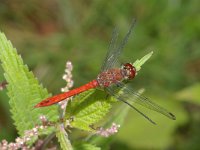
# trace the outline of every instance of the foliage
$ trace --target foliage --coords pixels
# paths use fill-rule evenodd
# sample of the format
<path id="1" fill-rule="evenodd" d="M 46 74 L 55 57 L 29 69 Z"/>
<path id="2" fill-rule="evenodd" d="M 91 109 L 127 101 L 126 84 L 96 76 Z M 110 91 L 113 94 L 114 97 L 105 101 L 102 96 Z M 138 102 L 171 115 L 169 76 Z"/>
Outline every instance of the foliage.
<path id="1" fill-rule="evenodd" d="M 57 125 L 56 137 L 57 137 L 60 144 L 61 149 L 64 150 L 73 150 L 72 146 L 68 138 L 68 134 L 67 133 L 64 129 L 65 128 L 61 126 L 63 125 Z"/>
<path id="2" fill-rule="evenodd" d="M 14 44 L 18 48 L 18 52 L 23 56 L 24 61 L 39 79 L 48 89 L 54 93 L 58 93 L 63 83 L 61 77 L 66 59 L 71 61 L 75 64 L 74 71 L 75 86 L 81 85 L 93 79 L 99 71 L 101 61 L 104 57 L 112 29 L 116 24 L 120 29 L 120 33 L 126 32 L 128 24 L 133 17 L 137 19 L 137 23 L 130 41 L 125 48 L 123 60 L 134 60 L 145 54 L 150 49 L 154 49 L 154 56 L 149 63 L 145 63 L 145 67 L 132 83 L 132 87 L 138 88 L 145 87 L 146 90 L 145 95 L 171 111 L 176 115 L 177 120 L 172 122 L 154 113 L 145 112 L 159 124 L 155 128 L 132 111 L 125 120 L 125 122 L 119 133 L 113 142 L 110 149 L 170 149 L 198 149 L 199 145 L 199 100 L 198 96 L 199 72 L 200 48 L 199 37 L 200 32 L 199 19 L 199 0 L 187 1 L 158 1 L 154 0 L 134 1 L 108 0 L 94 1 L 66 1 L 62 0 L 48 1 L 39 1 L 35 0 L 25 1 L 21 1 L 17 2 L 2 2 L 0 6 L 0 28 Z M 6 138 L 13 141 L 16 135 L 10 118 L 9 107 L 6 100 L 7 98 L 4 91 L 1 91 L 0 100 L 0 114 L 1 130 L 0 139 Z M 80 133 L 74 137 L 77 138 L 84 136 Z M 0 79 L 4 80 L 3 73 L 0 73 Z"/>
<path id="3" fill-rule="evenodd" d="M 107 114 L 111 107 L 112 101 L 110 97 L 106 99 L 107 96 L 105 92 L 101 91 L 96 91 L 92 90 L 85 92 L 75 97 L 72 102 L 68 105 L 67 109 L 67 113 L 66 117 L 68 118 L 73 117 L 73 119 L 72 124 L 71 122 L 72 127 L 78 128 L 84 130 L 90 131 L 94 130 L 89 126 L 91 125 L 98 122 L 101 119 Z"/>
<path id="4" fill-rule="evenodd" d="M 17 55 L 16 49 L 13 48 L 10 42 L 6 39 L 5 35 L 1 33 L 0 37 L 1 37 L 1 61 L 3 62 L 2 66 L 5 71 L 5 77 L 8 83 L 8 89 L 10 100 L 10 104 L 11 110 L 13 117 L 12 117 L 18 130 L 21 136 L 27 130 L 34 127 L 38 122 L 38 118 L 41 113 L 46 114 L 51 120 L 51 115 L 55 116 L 54 117 L 54 122 L 56 117 L 56 113 L 55 108 L 49 111 L 49 108 L 45 109 L 32 110 L 33 105 L 40 100 L 48 97 L 47 90 L 38 85 L 38 81 L 34 78 L 33 74 L 29 71 L 27 66 L 23 65 L 23 61 L 19 55 Z M 112 101 L 113 101 L 111 97 L 106 99 L 106 93 L 102 91 L 98 91 L 90 90 L 79 95 L 75 97 L 73 101 L 68 105 L 66 114 L 66 118 L 69 118 L 73 117 L 73 121 L 71 122 L 71 126 L 77 128 L 84 130 L 90 131 L 94 130 L 90 126 L 99 121 L 107 114 L 111 107 Z M 56 134 L 61 144 L 62 149 L 73 149 L 67 137 L 66 133 L 61 125 L 57 125 L 57 129 Z M 142 64 L 149 59 L 153 52 L 151 52 L 140 60 L 136 60 L 135 67 L 140 69 Z M 46 112 L 52 112 L 50 114 Z"/>
<path id="5" fill-rule="evenodd" d="M 8 91 L 8 95 L 10 99 L 9 104 L 10 102 L 11 111 L 13 120 L 16 127 L 20 135 L 23 135 L 25 130 L 27 130 L 32 129 L 35 125 L 39 123 L 39 116 L 43 114 L 47 116 L 50 120 L 55 121 L 57 112 L 55 108 L 37 109 L 37 110 L 33 108 L 36 103 L 45 98 L 48 96 L 47 90 L 42 87 L 34 76 L 32 72 L 29 71 L 27 66 L 23 64 L 23 62 L 21 56 L 17 55 L 17 53 L 16 49 L 12 47 L 12 44 L 8 41 L 3 33 L 0 33 L 0 57 L 5 74 L 4 75 L 8 83 L 7 87 Z"/>

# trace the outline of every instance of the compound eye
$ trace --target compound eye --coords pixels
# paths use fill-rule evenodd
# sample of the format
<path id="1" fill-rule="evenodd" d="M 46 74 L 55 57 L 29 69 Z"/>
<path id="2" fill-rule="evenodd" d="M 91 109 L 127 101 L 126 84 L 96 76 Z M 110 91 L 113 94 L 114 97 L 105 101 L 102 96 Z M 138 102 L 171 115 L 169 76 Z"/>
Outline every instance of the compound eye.
<path id="1" fill-rule="evenodd" d="M 135 67 L 131 64 L 130 63 L 126 63 L 125 65 L 124 63 L 124 69 L 125 69 L 127 73 L 126 72 L 126 77 L 129 79 L 133 79 L 135 77 L 136 71 Z"/>
<path id="2" fill-rule="evenodd" d="M 128 63 L 127 63 L 123 65 L 125 66 L 124 67 L 127 69 L 133 68 L 132 64 Z"/>
<path id="3" fill-rule="evenodd" d="M 133 79 L 135 77 L 136 71 L 135 67 L 134 67 L 130 69 L 129 72 L 129 79 Z"/>

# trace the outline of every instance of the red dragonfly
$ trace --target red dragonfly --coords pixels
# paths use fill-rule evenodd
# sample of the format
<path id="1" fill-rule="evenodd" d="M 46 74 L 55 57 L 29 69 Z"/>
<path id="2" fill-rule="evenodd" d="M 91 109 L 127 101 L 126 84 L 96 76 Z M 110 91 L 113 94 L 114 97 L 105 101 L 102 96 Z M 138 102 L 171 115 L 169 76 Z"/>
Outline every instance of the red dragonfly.
<path id="1" fill-rule="evenodd" d="M 44 107 L 57 103 L 70 97 L 91 89 L 96 88 L 100 88 L 104 90 L 110 95 L 119 100 L 127 104 L 136 111 L 151 122 L 151 123 L 155 124 L 157 124 L 153 121 L 138 109 L 130 103 L 130 101 L 134 101 L 134 102 L 152 110 L 156 111 L 166 116 L 171 119 L 175 120 L 176 118 L 174 115 L 165 109 L 151 101 L 147 98 L 143 96 L 136 92 L 128 86 L 127 86 L 126 82 L 133 79 L 136 75 L 137 71 L 135 67 L 130 63 L 126 63 L 124 64 L 120 67 L 118 67 L 119 65 L 118 59 L 127 42 L 130 35 L 135 24 L 135 20 L 132 22 L 129 30 L 119 45 L 117 46 L 116 41 L 117 43 L 118 32 L 115 28 L 112 35 L 112 39 L 109 46 L 109 49 L 103 64 L 101 70 L 100 74 L 98 75 L 96 79 L 82 86 L 61 94 L 56 95 L 48 98 L 42 101 L 35 106 L 36 107 Z"/>

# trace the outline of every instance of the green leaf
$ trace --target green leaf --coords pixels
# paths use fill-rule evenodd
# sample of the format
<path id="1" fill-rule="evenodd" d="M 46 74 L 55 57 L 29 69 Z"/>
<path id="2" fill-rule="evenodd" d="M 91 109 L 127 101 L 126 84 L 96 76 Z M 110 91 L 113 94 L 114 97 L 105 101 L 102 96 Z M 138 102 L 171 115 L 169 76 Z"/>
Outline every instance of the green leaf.
<path id="1" fill-rule="evenodd" d="M 74 146 L 74 150 L 101 150 L 101 148 L 99 147 L 97 147 L 93 145 L 86 143 L 76 143 Z"/>
<path id="2" fill-rule="evenodd" d="M 152 56 L 153 52 L 152 50 L 151 52 L 146 55 L 139 60 L 136 60 L 133 64 L 134 67 L 136 68 L 137 72 L 140 70 L 142 65 Z"/>
<path id="3" fill-rule="evenodd" d="M 69 139 L 68 140 L 68 135 L 63 126 L 62 127 L 62 123 L 61 125 L 57 125 L 56 137 L 57 137 L 59 142 L 62 149 L 63 150 L 73 150 L 72 146 Z"/>
<path id="4" fill-rule="evenodd" d="M 94 130 L 89 126 L 91 125 L 98 122 L 99 121 L 108 113 L 111 107 L 111 104 L 113 100 L 103 91 L 97 90 L 89 90 L 75 97 L 71 103 L 67 106 L 66 117 L 68 118 L 73 117 L 73 121 L 71 122 L 71 126 L 77 128 L 84 130 L 90 131 Z"/>
<path id="5" fill-rule="evenodd" d="M 12 117 L 14 121 L 14 123 L 20 135 L 23 135 L 24 131 L 33 128 L 35 125 L 40 123 L 39 118 L 40 115 L 45 115 L 48 119 L 52 121 L 56 120 L 57 111 L 56 106 L 39 109 L 35 109 L 33 108 L 35 104 L 36 104 L 40 101 L 49 96 L 49 95 L 46 89 L 41 86 L 43 85 L 39 85 L 38 80 L 34 77 L 33 73 L 29 71 L 27 65 L 24 65 L 22 59 L 20 55 L 18 55 L 16 50 L 12 45 L 10 41 L 8 41 L 3 33 L 0 33 L 0 59 L 2 63 L 2 66 L 5 72 L 4 75 L 8 83 L 7 90 L 8 88 L 8 95 L 10 99 L 9 101 L 11 109 Z"/>
<path id="6" fill-rule="evenodd" d="M 122 103 L 121 104 L 118 108 L 117 106 L 117 109 L 112 114 L 109 118 L 109 120 L 104 126 L 104 128 L 109 127 L 114 123 L 119 124 L 121 126 L 123 125 L 126 117 L 128 113 L 131 108 L 130 106 L 129 108 L 129 106 Z M 107 145 L 113 141 L 114 136 L 107 137 L 107 138 L 100 136 L 93 135 L 92 137 L 89 137 L 88 142 L 93 144 L 100 145 L 103 149 L 107 149 Z M 140 94 L 142 94 L 144 91 L 144 89 L 142 89 L 137 92 Z M 132 102 L 134 102 L 133 100 Z"/>
<path id="7" fill-rule="evenodd" d="M 130 108 L 130 107 L 122 105 L 111 115 L 110 114 L 109 120 L 104 126 L 104 128 L 110 127 L 112 124 L 113 123 L 120 124 L 118 125 L 122 126 L 126 116 Z M 90 144 L 95 144 L 99 146 L 101 146 L 102 149 L 109 149 L 108 147 L 109 143 L 111 143 L 115 137 L 116 136 L 111 136 L 104 138 L 106 137 L 98 136 L 95 134 L 96 135 L 89 136 L 87 140 L 87 142 L 92 143 Z"/>
<path id="8" fill-rule="evenodd" d="M 191 86 L 187 87 L 180 91 L 176 93 L 176 97 L 181 100 L 184 101 L 195 103 L 195 104 L 200 105 L 200 83 L 196 83 L 198 84 L 195 84 Z"/>
<path id="9" fill-rule="evenodd" d="M 73 148 L 74 146 L 74 150 L 100 150 L 100 148 L 90 144 L 88 144 L 84 142 L 76 142 L 73 146 L 72 148 L 72 146 L 69 139 L 68 140 L 68 135 L 64 128 L 65 127 L 61 124 L 58 124 L 57 126 L 56 137 L 57 137 L 60 144 L 62 150 L 73 150 Z"/>

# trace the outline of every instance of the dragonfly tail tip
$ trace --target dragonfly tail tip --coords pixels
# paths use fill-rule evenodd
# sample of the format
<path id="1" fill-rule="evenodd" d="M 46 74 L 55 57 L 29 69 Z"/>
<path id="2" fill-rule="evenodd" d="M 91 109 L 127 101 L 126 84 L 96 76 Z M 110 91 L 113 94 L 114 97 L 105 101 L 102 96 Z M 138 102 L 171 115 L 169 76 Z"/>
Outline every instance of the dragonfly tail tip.
<path id="1" fill-rule="evenodd" d="M 36 108 L 40 107 L 40 103 L 36 105 L 33 107 Z"/>
<path id="2" fill-rule="evenodd" d="M 176 120 L 176 116 L 174 114 L 170 113 L 169 113 L 171 117 L 172 120 Z"/>
<path id="3" fill-rule="evenodd" d="M 149 118 L 148 119 L 153 125 L 157 125 L 158 124 Z"/>
<path id="4" fill-rule="evenodd" d="M 157 125 L 157 123 L 153 122 L 151 122 L 155 125 Z"/>

